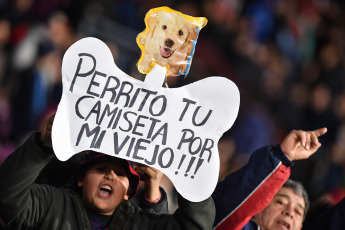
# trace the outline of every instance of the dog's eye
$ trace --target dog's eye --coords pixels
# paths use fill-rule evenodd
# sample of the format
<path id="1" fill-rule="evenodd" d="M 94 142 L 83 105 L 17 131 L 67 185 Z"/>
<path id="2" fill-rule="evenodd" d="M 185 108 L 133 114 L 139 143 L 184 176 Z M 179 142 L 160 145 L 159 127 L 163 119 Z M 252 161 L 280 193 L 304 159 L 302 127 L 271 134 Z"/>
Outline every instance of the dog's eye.
<path id="1" fill-rule="evenodd" d="M 166 24 L 165 26 L 164 24 L 162 27 L 163 30 L 166 30 L 167 28 Z"/>
<path id="2" fill-rule="evenodd" d="M 180 31 L 178 32 L 181 37 L 183 34 L 184 34 L 182 30 L 178 30 Z"/>

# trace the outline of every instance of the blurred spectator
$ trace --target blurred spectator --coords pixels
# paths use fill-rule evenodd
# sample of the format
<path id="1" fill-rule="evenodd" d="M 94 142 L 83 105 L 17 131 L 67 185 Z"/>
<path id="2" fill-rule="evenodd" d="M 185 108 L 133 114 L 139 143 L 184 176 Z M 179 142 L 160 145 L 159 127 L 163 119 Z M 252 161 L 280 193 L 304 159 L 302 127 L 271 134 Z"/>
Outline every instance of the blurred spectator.
<path id="1" fill-rule="evenodd" d="M 326 125 L 329 131 L 323 142 L 322 152 L 299 168 L 298 162 L 292 172 L 292 178 L 303 182 L 313 200 L 338 186 L 344 187 L 345 169 L 344 159 L 345 149 L 342 145 L 345 122 L 345 37 L 345 2 L 336 0 L 323 1 L 309 0 L 251 0 L 247 1 L 233 0 L 189 0 L 187 1 L 165 1 L 164 5 L 193 16 L 203 16 L 208 18 L 208 23 L 199 36 L 191 68 L 187 78 L 168 79 L 168 87 L 179 87 L 210 76 L 222 76 L 231 79 L 239 88 L 241 95 L 241 103 L 239 115 L 225 142 L 221 141 L 220 146 L 221 155 L 230 169 L 245 163 L 253 149 L 275 142 L 279 143 L 288 130 L 295 129 L 312 130 Z M 85 1 L 6 0 L 0 2 L 0 84 L 2 93 L 0 119 L 1 143 L 6 143 L 17 145 L 24 139 L 27 133 L 37 129 L 43 116 L 50 110 L 55 110 L 61 96 L 61 62 L 64 53 L 72 43 L 84 36 L 98 37 L 106 42 L 113 52 L 115 62 L 125 72 L 139 79 L 143 78 L 135 68 L 140 56 L 140 50 L 135 41 L 136 36 L 145 28 L 144 19 L 146 12 L 152 8 L 162 6 L 162 1 L 89 0 Z"/>
<path id="2" fill-rule="evenodd" d="M 15 143 L 11 139 L 10 135 L 13 124 L 11 113 L 11 107 L 7 90 L 5 88 L 1 87 L 0 88 L 0 164 L 5 160 L 8 155 L 14 151 L 15 147 Z"/>

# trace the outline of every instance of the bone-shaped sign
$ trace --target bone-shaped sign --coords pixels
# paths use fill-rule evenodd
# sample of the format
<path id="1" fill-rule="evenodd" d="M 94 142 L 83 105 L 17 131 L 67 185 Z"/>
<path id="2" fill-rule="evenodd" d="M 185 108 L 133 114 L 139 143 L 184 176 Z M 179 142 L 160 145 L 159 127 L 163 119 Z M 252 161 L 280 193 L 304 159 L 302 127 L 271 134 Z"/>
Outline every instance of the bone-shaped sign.
<path id="1" fill-rule="evenodd" d="M 92 150 L 136 162 L 142 163 L 160 170 L 170 179 L 179 193 L 188 200 L 196 202 L 208 198 L 214 190 L 218 179 L 219 169 L 219 158 L 217 145 L 220 137 L 230 128 L 236 119 L 239 107 L 239 90 L 233 82 L 223 77 L 210 77 L 179 88 L 165 88 L 137 80 L 122 72 L 114 63 L 112 54 L 106 44 L 95 38 L 85 38 L 78 41 L 67 50 L 63 58 L 62 71 L 63 92 L 53 124 L 52 134 L 53 148 L 58 159 L 65 161 L 75 154 L 85 150 Z"/>

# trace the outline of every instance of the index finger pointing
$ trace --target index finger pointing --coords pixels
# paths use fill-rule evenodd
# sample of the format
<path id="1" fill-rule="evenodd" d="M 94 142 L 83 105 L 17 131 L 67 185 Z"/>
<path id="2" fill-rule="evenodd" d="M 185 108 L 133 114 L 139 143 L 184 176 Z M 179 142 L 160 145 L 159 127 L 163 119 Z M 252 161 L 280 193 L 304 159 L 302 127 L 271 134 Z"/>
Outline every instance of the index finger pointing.
<path id="1" fill-rule="evenodd" d="M 319 128 L 321 129 L 314 130 L 315 135 L 318 137 L 326 133 L 327 132 L 327 128 L 325 127 L 323 128 Z"/>

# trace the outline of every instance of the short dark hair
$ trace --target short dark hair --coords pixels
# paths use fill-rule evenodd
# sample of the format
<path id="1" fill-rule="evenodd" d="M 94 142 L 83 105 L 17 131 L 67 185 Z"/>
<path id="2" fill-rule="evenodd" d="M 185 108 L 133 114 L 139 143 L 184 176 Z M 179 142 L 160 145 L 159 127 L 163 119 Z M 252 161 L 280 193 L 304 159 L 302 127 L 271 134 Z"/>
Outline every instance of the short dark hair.
<path id="1" fill-rule="evenodd" d="M 298 195 L 302 196 L 302 197 L 304 200 L 305 204 L 303 220 L 303 222 L 305 218 L 310 205 L 310 203 L 307 192 L 303 185 L 300 182 L 289 179 L 284 183 L 285 184 L 281 187 L 290 188 Z"/>

